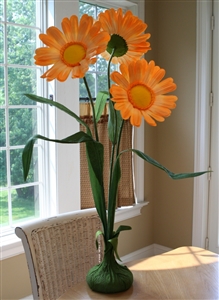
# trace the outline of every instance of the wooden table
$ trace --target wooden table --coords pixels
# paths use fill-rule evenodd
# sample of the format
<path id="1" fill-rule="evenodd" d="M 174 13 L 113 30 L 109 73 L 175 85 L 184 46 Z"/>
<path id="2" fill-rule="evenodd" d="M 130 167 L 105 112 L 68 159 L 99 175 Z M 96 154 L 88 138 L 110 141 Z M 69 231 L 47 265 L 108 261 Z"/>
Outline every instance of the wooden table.
<path id="1" fill-rule="evenodd" d="M 140 260 L 131 262 L 126 265 L 132 270 L 134 277 L 134 282 L 132 287 L 128 290 L 124 292 L 115 294 L 101 294 L 91 291 L 85 282 L 78 284 L 71 288 L 63 295 L 58 299 L 70 299 L 74 300 L 87 299 L 85 300 L 94 299 L 145 299 L 185 299 L 209 299 L 214 300 L 219 299 L 219 256 L 216 254 L 200 248 L 194 247 L 181 247 L 163 254 Z"/>

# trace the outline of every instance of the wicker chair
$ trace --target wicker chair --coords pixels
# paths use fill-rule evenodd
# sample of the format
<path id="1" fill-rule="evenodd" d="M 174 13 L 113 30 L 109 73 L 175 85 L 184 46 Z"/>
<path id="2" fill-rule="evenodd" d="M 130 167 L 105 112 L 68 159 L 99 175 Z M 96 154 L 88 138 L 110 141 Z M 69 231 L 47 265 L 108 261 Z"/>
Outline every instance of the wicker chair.
<path id="1" fill-rule="evenodd" d="M 16 227 L 15 232 L 18 237 L 22 239 L 23 246 L 25 251 L 30 277 L 33 295 L 34 299 L 38 299 L 51 300 L 56 299 L 64 293 L 67 289 L 75 284 L 85 280 L 86 274 L 90 268 L 101 261 L 102 244 L 99 240 L 99 249 L 96 251 L 95 240 L 95 234 L 97 230 L 101 229 L 101 225 L 100 220 L 96 212 L 92 209 L 88 209 L 60 215 L 46 220 L 36 221 L 20 227 Z"/>

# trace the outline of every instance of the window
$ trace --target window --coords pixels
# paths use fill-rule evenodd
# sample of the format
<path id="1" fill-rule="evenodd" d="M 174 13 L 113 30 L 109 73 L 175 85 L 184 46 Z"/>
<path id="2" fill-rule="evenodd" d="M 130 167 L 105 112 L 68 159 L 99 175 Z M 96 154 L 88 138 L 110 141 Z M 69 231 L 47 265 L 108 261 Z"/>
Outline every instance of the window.
<path id="1" fill-rule="evenodd" d="M 23 178 L 21 154 L 23 148 L 29 137 L 38 132 L 42 133 L 43 125 L 42 107 L 25 97 L 23 93 L 36 93 L 42 96 L 43 90 L 43 86 L 40 80 L 41 68 L 35 66 L 33 57 L 35 48 L 39 46 L 38 36 L 42 27 L 41 21 L 42 10 L 41 1 L 26 0 L 24 5 L 23 1 L 5 0 L 0 2 L 0 18 L 1 34 L 0 41 L 2 50 L 0 54 L 0 158 L 0 167 L 1 171 L 0 182 L 1 189 L 0 194 L 0 210 L 2 231 L 11 230 L 11 226 L 15 225 L 17 222 L 26 221 L 40 216 L 40 199 L 42 199 L 42 182 L 44 181 L 42 174 L 43 145 L 39 143 L 34 147 L 33 155 L 33 159 L 30 172 L 27 182 L 24 182 Z"/>
<path id="2" fill-rule="evenodd" d="M 11 196 L 8 201 L 11 212 L 10 221 L 13 226 L 13 209 L 14 205 L 12 199 L 16 189 L 32 190 L 32 195 L 31 201 L 32 209 L 24 219 L 56 214 L 80 209 L 80 165 L 79 145 L 62 145 L 37 141 L 36 145 L 33 165 L 28 183 L 20 182 L 12 185 L 12 178 L 9 174 L 13 151 L 20 153 L 27 139 L 35 133 L 39 133 L 50 137 L 63 138 L 79 130 L 79 123 L 54 108 L 42 107 L 35 103 L 31 103 L 27 98 L 20 97 L 19 103 L 11 103 L 6 95 L 13 94 L 34 93 L 48 97 L 53 97 L 53 100 L 61 102 L 79 115 L 79 95 L 83 95 L 83 87 L 78 80 L 69 79 L 62 83 L 55 81 L 46 86 L 45 80 L 40 79 L 41 69 L 34 65 L 33 55 L 36 48 L 40 46 L 38 36 L 40 31 L 46 32 L 42 25 L 47 23 L 46 27 L 54 25 L 60 28 L 61 21 L 65 16 L 69 17 L 73 14 L 78 14 L 79 8 L 88 9 L 90 4 L 86 4 L 78 1 L 42 1 L 25 0 L 25 6 L 22 1 L 10 0 L 0 0 L 1 45 L 4 49 L 4 56 L 0 56 L 0 65 L 1 71 L 0 80 L 1 84 L 0 99 L 0 123 L 4 116 L 5 120 L 1 125 L 3 129 L 0 134 L 1 148 L 1 156 L 0 160 L 5 176 L 7 175 L 10 184 L 6 190 L 6 185 L 1 177 L 2 190 L 0 195 L 5 195 L 7 189 Z M 95 9 L 102 9 L 100 3 L 108 7 L 121 7 L 130 9 L 136 14 L 140 12 L 142 19 L 144 15 L 144 3 L 136 1 L 122 1 L 117 4 L 113 1 L 89 1 L 93 7 L 98 4 Z M 135 164 L 136 169 L 135 176 L 137 183 L 135 187 L 138 201 L 144 201 L 144 165 L 140 159 L 136 159 Z M 105 79 L 102 73 L 103 65 L 99 64 L 99 69 L 91 69 L 90 76 L 94 89 L 105 84 Z M 19 71 L 26 74 L 16 86 L 17 90 L 3 89 L 11 79 L 13 88 L 14 79 L 19 77 L 9 77 L 8 69 L 12 72 Z M 7 35 L 5 29 L 13 27 L 18 30 L 14 37 L 17 42 L 12 51 L 7 51 Z M 13 244 L 14 248 L 10 245 L 3 248 L 3 258 L 23 252 L 20 241 Z M 121 220 L 139 214 L 141 208 L 145 203 L 135 206 L 130 214 L 130 210 L 119 212 L 117 220 Z M 144 125 L 135 132 L 135 148 L 144 150 L 143 131 Z M 16 124 L 19 130 L 23 129 L 26 135 L 12 136 L 4 132 L 10 132 L 10 126 L 14 125 L 16 113 L 21 116 Z M 22 44 L 18 34 L 19 30 L 25 33 L 26 40 Z M 14 49 L 19 53 L 23 49 L 25 56 L 14 56 Z M 11 16 L 15 19 L 12 25 L 8 18 L 11 9 Z M 5 156 L 9 157 L 8 162 L 3 164 Z M 43 8 L 47 2 L 47 13 Z M 39 167 L 49 165 L 45 170 Z M 48 21 L 43 19 L 48 14 Z M 30 122 L 30 126 L 27 125 L 26 121 Z M 46 199 L 42 204 L 41 199 Z M 7 240 L 6 244 L 12 242 Z"/>

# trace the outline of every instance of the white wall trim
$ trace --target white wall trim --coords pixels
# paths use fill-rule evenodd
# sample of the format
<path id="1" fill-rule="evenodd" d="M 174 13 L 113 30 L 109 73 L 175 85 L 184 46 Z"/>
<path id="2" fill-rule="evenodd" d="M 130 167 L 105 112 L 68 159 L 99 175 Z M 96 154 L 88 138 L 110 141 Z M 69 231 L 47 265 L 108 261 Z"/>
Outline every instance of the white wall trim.
<path id="1" fill-rule="evenodd" d="M 121 256 L 122 263 L 126 263 L 135 260 L 142 259 L 156 255 L 160 255 L 161 254 L 169 251 L 173 249 L 157 244 L 152 244 L 150 245 L 145 247 L 131 253 L 122 257 Z"/>
<path id="2" fill-rule="evenodd" d="M 115 216 L 115 223 L 116 223 L 141 215 L 141 209 L 145 206 L 149 204 L 149 202 L 141 202 L 143 203 L 138 203 L 131 207 L 118 208 L 116 211 Z"/>
<path id="3" fill-rule="evenodd" d="M 194 165 L 195 171 L 203 171 L 208 169 L 209 147 L 209 109 L 211 69 L 211 9 L 212 1 L 197 1 L 197 61 L 196 72 L 197 76 L 196 89 L 196 105 L 195 128 L 195 142 Z M 202 176 L 201 176 L 194 179 L 193 209 L 193 224 L 192 245 L 204 248 L 205 246 L 205 239 L 207 232 L 207 222 L 208 188 L 208 179 L 207 174 Z"/>
<path id="4" fill-rule="evenodd" d="M 219 184 L 219 139 L 219 119 L 218 121 L 219 113 L 219 88 L 218 84 L 219 72 L 219 2 L 215 0 L 213 2 L 214 27 L 213 34 L 213 45 L 212 80 L 213 103 L 212 110 L 211 139 L 211 160 L 210 162 L 212 170 L 210 185 L 209 196 L 209 207 L 208 228 L 209 250 L 216 253 L 219 253 Z"/>
<path id="5" fill-rule="evenodd" d="M 157 244 L 153 244 L 154 251 L 154 255 L 159 255 L 172 250 L 174 249 L 168 247 Z"/>

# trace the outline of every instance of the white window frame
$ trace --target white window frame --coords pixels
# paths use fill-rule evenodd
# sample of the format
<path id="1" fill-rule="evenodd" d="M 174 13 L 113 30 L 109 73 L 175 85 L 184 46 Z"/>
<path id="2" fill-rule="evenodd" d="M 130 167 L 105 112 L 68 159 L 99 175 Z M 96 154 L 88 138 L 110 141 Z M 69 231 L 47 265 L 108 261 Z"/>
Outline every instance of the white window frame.
<path id="1" fill-rule="evenodd" d="M 210 124 L 210 110 L 211 92 L 213 87 L 214 96 L 213 113 L 212 134 L 214 145 L 212 144 L 213 151 L 211 157 L 216 167 L 213 174 L 201 176 L 194 179 L 193 221 L 193 225 L 192 244 L 199 247 L 208 248 L 212 251 L 218 252 L 218 232 L 219 228 L 218 213 L 218 167 L 219 169 L 218 160 L 219 139 L 218 136 L 218 115 L 219 117 L 218 104 L 219 93 L 218 86 L 218 78 L 219 66 L 218 53 L 219 47 L 218 30 L 219 6 L 217 1 L 215 1 L 215 9 L 216 17 L 213 23 L 212 14 L 212 1 L 197 1 L 197 65 L 196 110 L 195 135 L 195 171 L 207 170 L 209 166 Z M 211 51 L 212 35 L 212 28 L 214 28 L 214 44 L 213 52 Z M 214 66 L 212 71 L 212 52 L 214 55 Z M 211 180 L 209 183 L 209 176 L 211 176 Z M 211 78 L 213 78 L 213 82 L 211 84 Z"/>
<path id="2" fill-rule="evenodd" d="M 48 167 L 49 181 L 48 183 L 49 195 L 48 205 L 50 209 L 50 215 L 53 215 L 75 210 L 80 210 L 80 186 L 79 145 L 62 145 L 53 143 L 49 143 L 47 155 L 49 159 L 46 163 Z M 48 87 L 48 96 L 53 95 L 54 101 L 58 101 L 65 105 L 79 115 L 79 80 L 70 78 L 63 83 L 56 81 L 51 82 Z M 133 207 L 117 209 L 115 223 L 140 215 L 142 207 L 148 204 L 144 197 L 144 164 L 141 159 L 135 157 L 134 163 L 135 183 L 135 190 L 137 201 Z M 79 124 L 69 116 L 69 118 L 62 112 L 53 108 L 49 108 L 47 120 L 47 126 L 49 138 L 63 138 L 79 130 Z M 60 28 L 63 17 L 69 17 L 76 11 L 78 11 L 78 0 L 74 1 L 64 1 L 55 0 L 47 2 L 49 7 L 48 26 L 54 25 Z M 117 7 L 127 8 L 144 20 L 145 5 L 143 1 L 115 1 L 91 1 L 89 0 L 85 2 L 106 6 L 106 2 L 111 7 L 119 8 Z M 20 240 L 13 234 L 5 239 L 2 243 L 1 255 L 0 260 L 14 256 L 23 253 L 23 248 Z M 144 122 L 142 122 L 141 128 L 135 129 L 134 136 L 134 142 L 135 148 L 144 151 Z M 69 95 L 72 95 L 72 101 L 69 101 Z M 61 126 L 58 124 L 65 124 L 65 126 Z"/>
<path id="3" fill-rule="evenodd" d="M 219 49 L 219 2 L 214 0 L 214 20 L 213 43 L 213 79 L 212 84 L 213 96 L 212 119 L 212 144 L 211 148 L 212 150 L 211 156 L 211 160 L 213 172 L 211 178 L 210 198 L 209 209 L 209 221 L 208 226 L 209 250 L 219 254 L 219 185 L 218 187 L 219 179 L 219 124 L 218 120 L 219 116 L 219 89 L 218 85 L 219 71 L 219 57 L 218 53 Z"/>
<path id="4" fill-rule="evenodd" d="M 21 253 L 21 249 L 24 249 L 21 245 L 20 240 L 15 236 L 13 228 L 7 229 L 1 227 L 0 244 L 0 260 Z M 48 176 L 46 176 L 45 171 L 48 172 L 49 168 L 44 168 L 43 171 L 41 167 L 39 170 L 39 182 L 36 184 L 39 185 L 40 193 L 40 217 L 48 216 L 56 212 L 51 207 L 50 203 L 47 203 L 43 200 L 48 198 L 49 189 L 49 185 L 47 181 Z M 47 122 L 48 118 L 47 117 L 51 109 L 38 103 L 37 105 L 43 113 L 37 116 L 38 120 L 38 133 L 46 136 L 49 129 Z M 40 150 L 40 161 L 43 161 L 42 165 L 46 164 L 49 165 L 47 158 L 49 156 L 50 146 L 46 143 L 40 140 L 39 139 L 38 143 L 38 147 L 42 147 L 44 152 L 43 156 Z M 38 8 L 42 14 L 42 20 L 36 22 L 38 23 L 36 27 L 43 28 L 47 26 L 44 21 L 44 17 L 46 12 L 46 1 L 42 1 L 38 4 Z M 37 86 L 38 93 L 42 93 L 46 94 L 47 90 L 47 84 L 42 81 L 42 85 L 40 86 L 40 90 Z M 37 47 L 41 46 L 39 40 L 39 44 Z M 12 226 L 16 227 L 17 223 Z M 38 72 L 38 76 L 40 76 L 40 72 Z M 27 108 L 30 106 L 24 106 Z M 28 222 L 26 221 L 20 221 L 23 222 Z M 21 105 L 22 108 L 25 107 Z"/>

